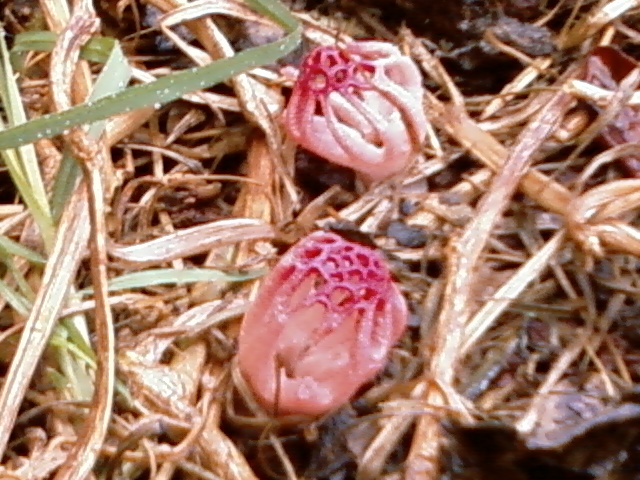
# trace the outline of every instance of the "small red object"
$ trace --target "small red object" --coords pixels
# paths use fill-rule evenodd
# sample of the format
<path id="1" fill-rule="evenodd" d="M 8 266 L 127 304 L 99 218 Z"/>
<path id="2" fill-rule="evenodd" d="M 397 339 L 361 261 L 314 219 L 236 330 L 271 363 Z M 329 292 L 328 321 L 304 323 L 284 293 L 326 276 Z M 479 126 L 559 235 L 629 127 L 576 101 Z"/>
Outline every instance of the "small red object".
<path id="1" fill-rule="evenodd" d="M 332 162 L 358 171 L 369 181 L 379 181 L 404 171 L 420 150 L 427 131 L 427 122 L 422 105 L 422 78 L 418 67 L 393 44 L 377 41 L 354 41 L 341 48 L 333 46 L 321 46 L 310 52 L 303 62 L 285 113 L 284 123 L 289 136 L 304 148 Z"/>
<path id="2" fill-rule="evenodd" d="M 240 371 L 260 404 L 273 416 L 293 415 L 320 416 L 333 410 L 348 402 L 361 386 L 373 379 L 386 363 L 389 352 L 406 328 L 407 308 L 404 298 L 392 279 L 384 260 L 378 252 L 360 244 L 350 242 L 333 233 L 315 232 L 302 239 L 287 252 L 264 280 L 255 300 L 245 315 L 240 333 L 238 359 Z"/>

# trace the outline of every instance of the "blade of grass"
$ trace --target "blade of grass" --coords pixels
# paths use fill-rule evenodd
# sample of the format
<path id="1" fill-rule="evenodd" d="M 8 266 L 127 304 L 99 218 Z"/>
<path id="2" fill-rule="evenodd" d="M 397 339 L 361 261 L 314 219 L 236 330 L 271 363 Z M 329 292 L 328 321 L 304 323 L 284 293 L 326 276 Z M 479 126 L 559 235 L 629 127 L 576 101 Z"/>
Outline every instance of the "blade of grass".
<path id="1" fill-rule="evenodd" d="M 39 228 L 47 251 L 53 243 L 54 228 L 45 188 L 41 175 L 35 149 L 32 145 L 25 145 L 15 149 L 10 149 L 0 152 L 2 158 L 21 197 L 27 206 Z M 8 50 L 5 42 L 4 33 L 0 25 L 0 99 L 4 107 L 7 117 L 12 124 L 24 124 L 26 117 L 20 92 L 16 82 L 15 74 L 10 63 Z M 0 118 L 0 130 L 4 129 L 4 124 Z"/>
<path id="2" fill-rule="evenodd" d="M 24 53 L 33 51 L 44 52 L 51 52 L 57 40 L 57 36 L 54 32 L 48 31 L 31 31 L 19 33 L 15 38 L 11 53 L 12 60 Z M 93 38 L 81 49 L 81 58 L 90 61 L 101 63 L 106 63 L 116 43 L 115 39 L 107 37 L 102 37 L 98 38 Z"/>
<path id="3" fill-rule="evenodd" d="M 103 69 L 95 84 L 89 100 L 93 101 L 116 93 L 122 89 L 121 85 L 127 85 L 131 77 L 132 70 L 123 52 L 119 42 L 113 42 Z M 77 163 L 66 151 L 59 172 L 56 177 L 52 193 L 51 202 L 54 218 L 58 218 L 65 203 L 73 191 L 80 174 L 80 169 Z M 89 135 L 97 139 L 105 127 L 105 121 L 99 121 L 89 126 Z"/>
<path id="4" fill-rule="evenodd" d="M 219 60 L 203 67 L 190 69 L 158 79 L 152 83 L 130 87 L 116 94 L 77 106 L 62 112 L 43 116 L 37 119 L 0 131 L 0 149 L 12 148 L 29 143 L 42 138 L 54 136 L 73 126 L 90 123 L 136 109 L 151 106 L 158 106 L 177 99 L 190 92 L 207 88 L 224 81 L 233 76 L 256 67 L 274 62 L 294 49 L 299 43 L 301 35 L 301 27 L 285 6 L 277 0 L 250 0 L 250 4 L 257 10 L 269 16 L 289 32 L 283 39 L 238 53 L 232 57 Z"/>
<path id="5" fill-rule="evenodd" d="M 138 289 L 152 286 L 176 284 L 178 285 L 205 281 L 206 282 L 236 282 L 250 280 L 262 276 L 265 272 L 262 270 L 244 273 L 226 273 L 218 270 L 198 268 L 193 268 L 181 270 L 167 268 L 165 269 L 150 269 L 138 272 L 131 273 L 110 279 L 108 291 L 112 292 L 122 290 Z M 88 288 L 80 291 L 80 293 L 90 294 L 94 289 Z"/>
<path id="6" fill-rule="evenodd" d="M 35 298 L 35 294 L 19 266 L 17 266 L 13 256 L 9 256 L 2 252 L 3 260 L 7 268 L 7 273 L 12 276 L 20 293 L 31 303 Z"/>
<path id="7" fill-rule="evenodd" d="M 46 263 L 46 259 L 36 252 L 3 235 L 0 235 L 0 250 L 9 255 L 13 255 L 25 258 L 27 260 L 32 263 L 42 265 Z"/>
<path id="8" fill-rule="evenodd" d="M 0 294 L 18 314 L 24 317 L 28 317 L 31 307 L 31 303 L 24 296 L 20 294 L 8 285 L 5 281 L 0 279 Z"/>

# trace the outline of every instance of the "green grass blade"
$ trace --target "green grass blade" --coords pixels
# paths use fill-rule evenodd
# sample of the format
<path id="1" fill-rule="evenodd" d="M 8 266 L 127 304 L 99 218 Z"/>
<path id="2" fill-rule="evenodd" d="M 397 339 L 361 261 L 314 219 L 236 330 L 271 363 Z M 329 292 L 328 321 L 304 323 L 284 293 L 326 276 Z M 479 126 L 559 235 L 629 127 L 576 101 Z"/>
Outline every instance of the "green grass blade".
<path id="1" fill-rule="evenodd" d="M 244 281 L 257 278 L 266 273 L 262 270 L 243 273 L 226 273 L 218 270 L 198 268 L 192 268 L 181 270 L 166 268 L 164 269 L 150 269 L 143 271 L 126 274 L 109 280 L 109 290 L 112 292 L 122 290 L 131 290 L 161 285 L 184 284 L 200 282 L 213 282 L 217 281 L 232 282 Z M 80 293 L 91 293 L 93 289 L 89 288 L 81 291 Z"/>
<path id="2" fill-rule="evenodd" d="M 246 0 L 249 5 L 251 5 L 254 10 L 272 19 L 289 32 L 293 33 L 300 28 L 300 26 L 297 20 L 286 6 L 278 0 Z"/>
<path id="3" fill-rule="evenodd" d="M 47 249 L 51 246 L 53 241 L 54 229 L 47 196 L 34 146 L 16 144 L 12 146 L 21 148 L 7 150 L 0 153 L 7 167 L 20 196 L 27 206 L 39 228 Z M 26 123 L 26 114 L 23 107 L 20 92 L 15 80 L 15 76 L 9 58 L 9 54 L 4 37 L 4 32 L 0 26 L 0 97 L 8 119 L 13 125 Z M 0 118 L 0 130 L 4 129 L 4 124 Z"/>
<path id="4" fill-rule="evenodd" d="M 107 96 L 115 94 L 127 85 L 132 75 L 132 70 L 118 42 L 113 40 L 104 66 L 96 81 L 92 91 L 89 97 L 89 101 L 94 101 Z M 62 208 L 73 191 L 80 173 L 80 169 L 76 162 L 66 151 L 62 163 L 55 180 L 51 198 L 51 206 L 55 220 L 59 218 Z M 88 132 L 91 137 L 98 138 L 104 129 L 105 121 L 98 121 L 91 125 Z"/>
<path id="5" fill-rule="evenodd" d="M 29 31 L 20 33 L 16 37 L 11 52 L 12 58 L 31 51 L 46 52 L 52 52 L 58 37 L 54 32 L 48 31 Z M 80 57 L 86 60 L 101 63 L 106 63 L 117 40 L 107 37 L 94 37 L 89 40 L 86 45 L 82 46 Z"/>
<path id="6" fill-rule="evenodd" d="M 0 235 L 0 253 L 22 257 L 33 263 L 43 265 L 46 261 L 44 257 L 38 253 L 3 235 Z"/>
<path id="7" fill-rule="evenodd" d="M 11 307 L 20 315 L 24 317 L 28 317 L 32 304 L 26 298 L 8 285 L 4 280 L 0 279 L 0 296 L 4 298 Z"/>
<path id="8" fill-rule="evenodd" d="M 232 57 L 215 61 L 203 67 L 189 69 L 175 74 L 160 78 L 152 83 L 134 86 L 113 95 L 77 106 L 63 112 L 47 115 L 0 132 L 0 149 L 12 148 L 29 143 L 41 138 L 53 136 L 72 126 L 90 123 L 136 109 L 151 106 L 158 106 L 177 99 L 190 92 L 209 87 L 224 81 L 233 76 L 256 67 L 273 62 L 294 49 L 300 41 L 301 29 L 298 23 L 286 8 L 277 0 L 251 0 L 251 4 L 257 9 L 273 18 L 291 33 L 275 42 L 240 52 Z"/>

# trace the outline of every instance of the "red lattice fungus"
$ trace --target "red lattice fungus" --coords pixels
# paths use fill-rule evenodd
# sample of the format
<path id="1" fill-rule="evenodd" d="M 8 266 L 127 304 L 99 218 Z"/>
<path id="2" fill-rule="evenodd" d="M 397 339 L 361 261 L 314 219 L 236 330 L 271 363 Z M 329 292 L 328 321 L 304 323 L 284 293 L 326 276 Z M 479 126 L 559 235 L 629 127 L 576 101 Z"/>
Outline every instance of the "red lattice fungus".
<path id="1" fill-rule="evenodd" d="M 394 45 L 377 41 L 355 41 L 342 48 L 331 46 L 316 47 L 304 60 L 285 113 L 285 127 L 290 137 L 304 148 L 330 161 L 359 171 L 367 181 L 379 181 L 402 172 L 413 160 L 423 143 L 427 129 L 427 121 L 422 106 L 422 78 L 417 66 Z"/>
<path id="2" fill-rule="evenodd" d="M 335 409 L 348 401 L 362 385 L 372 380 L 385 364 L 390 350 L 406 328 L 407 308 L 404 298 L 393 281 L 381 255 L 368 247 L 348 241 L 333 233 L 316 232 L 309 235 L 292 247 L 266 277 L 254 302 L 245 315 L 240 333 L 238 359 L 240 371 L 260 404 L 273 416 L 294 415 L 320 416 Z"/>

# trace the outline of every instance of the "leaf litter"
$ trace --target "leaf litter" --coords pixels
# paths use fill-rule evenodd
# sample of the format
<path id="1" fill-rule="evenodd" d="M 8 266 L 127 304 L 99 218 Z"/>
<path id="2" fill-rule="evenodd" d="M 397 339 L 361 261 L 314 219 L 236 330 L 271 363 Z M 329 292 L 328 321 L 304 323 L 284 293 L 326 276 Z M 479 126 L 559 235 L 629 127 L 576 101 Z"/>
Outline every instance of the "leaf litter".
<path id="1" fill-rule="evenodd" d="M 25 362 L 19 339 L 33 328 L 24 312 L 53 305 L 54 335 L 41 353 L 32 346 L 33 375 L 26 375 L 3 397 L 7 423 L 2 473 L 16 478 L 82 478 L 88 471 L 98 478 L 476 479 L 491 478 L 634 478 L 640 444 L 638 262 L 640 252 L 637 93 L 639 81 L 637 1 L 499 1 L 401 2 L 388 0 L 313 2 L 287 4 L 304 29 L 300 49 L 284 58 L 155 108 L 141 108 L 108 118 L 99 140 L 86 139 L 78 129 L 34 144 L 43 180 L 31 168 L 23 184 L 16 183 L 22 153 L 6 155 L 0 221 L 2 237 L 28 250 L 2 248 L 1 363 L 4 375 Z M 255 403 L 235 361 L 239 324 L 263 275 L 296 240 L 320 228 L 381 249 L 411 309 L 408 330 L 391 354 L 385 370 L 338 411 L 315 421 L 272 419 Z M 335 45 L 352 37 L 392 41 L 421 68 L 424 78 L 424 109 L 431 125 L 420 155 L 400 179 L 367 186 L 349 170 L 329 165 L 286 140 L 280 118 L 293 84 L 281 67 L 297 64 L 316 45 Z M 100 35 L 117 38 L 136 82 L 145 82 L 283 38 L 283 29 L 242 2 L 121 1 L 97 3 Z M 73 87 L 49 80 L 51 55 L 46 49 L 17 48 L 12 57 L 24 111 L 30 119 L 84 101 L 101 66 L 80 57 L 64 60 Z M 48 30 L 59 34 L 67 23 L 60 2 L 1 2 L 10 47 L 24 31 Z M 100 233 L 105 250 L 89 249 L 88 193 L 62 158 L 70 151 L 82 159 L 83 147 L 100 154 L 86 159 L 103 188 Z M 111 290 L 91 272 L 92 261 L 107 281 L 125 285 Z M 115 392 L 112 405 L 105 396 L 91 402 L 95 387 Z M 67 285 L 46 283 L 66 271 Z M 115 347 L 104 343 L 107 328 L 115 334 Z M 37 304 L 44 291 L 60 300 Z"/>

